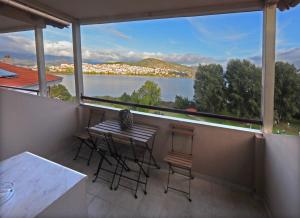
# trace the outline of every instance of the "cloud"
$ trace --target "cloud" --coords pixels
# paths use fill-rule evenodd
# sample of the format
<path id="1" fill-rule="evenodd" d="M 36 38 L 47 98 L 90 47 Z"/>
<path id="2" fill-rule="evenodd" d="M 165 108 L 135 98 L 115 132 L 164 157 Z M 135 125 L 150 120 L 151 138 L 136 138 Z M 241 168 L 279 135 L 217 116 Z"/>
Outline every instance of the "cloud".
<path id="1" fill-rule="evenodd" d="M 291 63 L 293 63 L 299 70 L 300 68 L 300 47 L 298 47 L 296 48 L 284 49 L 277 52 L 276 59 L 279 61 L 285 61 Z"/>
<path id="2" fill-rule="evenodd" d="M 205 25 L 201 18 L 186 18 L 187 20 L 191 25 L 200 35 L 201 42 L 202 41 L 203 41 L 211 43 L 212 41 L 223 42 L 235 42 L 243 39 L 249 36 L 250 34 L 251 33 L 245 32 L 239 32 L 235 30 L 230 29 L 225 26 L 218 26 L 218 28 L 214 28 L 210 26 Z"/>
<path id="3" fill-rule="evenodd" d="M 59 56 L 72 56 L 73 54 L 72 46 L 73 46 L 71 42 L 67 41 L 59 41 L 55 42 L 49 41 L 45 41 L 44 45 L 45 53 L 46 54 L 54 55 Z"/>
<path id="4" fill-rule="evenodd" d="M 35 44 L 33 40 L 26 37 L 21 36 L 14 34 L 9 34 L 11 35 L 5 34 L 4 34 L 0 36 L 0 50 L 3 51 L 13 52 L 28 53 L 35 53 Z"/>
<path id="5" fill-rule="evenodd" d="M 107 62 L 114 62 L 125 61 L 132 62 L 147 58 L 155 58 L 167 61 L 188 65 L 192 65 L 217 63 L 225 65 L 227 61 L 226 59 L 218 59 L 197 54 L 188 53 L 182 54 L 170 53 L 172 54 L 157 52 L 142 52 L 130 50 L 124 48 L 120 49 L 91 49 L 84 47 L 82 49 L 82 55 L 85 62 L 96 62 L 100 63 Z M 15 34 L 2 34 L 0 37 L 0 51 L 4 52 L 8 52 L 28 54 L 35 54 L 35 44 L 33 39 L 23 36 Z M 52 41 L 46 40 L 44 44 L 45 52 L 46 55 L 73 57 L 72 47 L 72 43 L 68 41 Z M 276 60 L 281 61 L 286 61 L 295 64 L 296 67 L 300 69 L 300 47 L 296 47 L 294 48 L 277 50 Z M 256 65 L 261 65 L 261 55 L 257 55 L 255 56 L 249 56 L 248 59 L 252 60 Z"/>
<path id="6" fill-rule="evenodd" d="M 35 54 L 35 43 L 33 39 L 18 35 L 19 34 L 5 34 L 1 36 L 0 37 L 0 51 L 13 52 L 22 53 L 26 53 Z M 44 46 L 45 54 L 51 55 L 62 56 L 72 56 L 72 43 L 68 41 L 58 41 L 52 42 L 54 41 L 45 40 L 44 42 Z"/>
<path id="7" fill-rule="evenodd" d="M 132 62 L 138 61 L 147 58 L 155 58 L 166 61 L 188 65 L 208 64 L 213 63 L 221 63 L 223 60 L 217 60 L 213 58 L 203 56 L 195 54 L 169 54 L 157 52 L 158 53 L 152 52 L 139 52 L 127 50 L 93 50 L 83 49 L 83 57 L 86 61 L 103 62 L 121 62 L 119 61 Z"/>
<path id="8" fill-rule="evenodd" d="M 130 40 L 131 38 L 132 37 L 124 33 L 113 27 L 107 27 L 106 30 L 116 36 L 122 39 L 126 40 Z"/>
<path id="9" fill-rule="evenodd" d="M 147 58 L 157 58 L 162 60 L 184 64 L 189 65 L 193 65 L 215 63 L 221 63 L 223 60 L 217 60 L 213 58 L 203 56 L 196 54 L 171 54 L 156 52 L 142 52 L 123 49 L 91 49 L 83 47 L 82 50 L 82 54 L 84 61 L 103 62 L 114 62 L 125 61 L 132 62 Z M 26 53 L 35 54 L 35 45 L 33 39 L 28 38 L 23 36 L 17 36 L 13 35 L 0 36 L 0 51 Z M 44 47 L 46 56 L 48 55 L 72 57 L 72 43 L 68 41 L 53 41 L 45 40 Z"/>
<path id="10" fill-rule="evenodd" d="M 300 68 L 300 47 L 296 47 L 294 48 L 277 50 L 276 53 L 276 61 L 281 61 L 288 62 L 294 64 L 299 70 Z M 257 65 L 261 66 L 262 61 L 262 57 L 260 55 L 256 55 L 258 56 L 253 56 L 248 58 L 251 60 Z"/>

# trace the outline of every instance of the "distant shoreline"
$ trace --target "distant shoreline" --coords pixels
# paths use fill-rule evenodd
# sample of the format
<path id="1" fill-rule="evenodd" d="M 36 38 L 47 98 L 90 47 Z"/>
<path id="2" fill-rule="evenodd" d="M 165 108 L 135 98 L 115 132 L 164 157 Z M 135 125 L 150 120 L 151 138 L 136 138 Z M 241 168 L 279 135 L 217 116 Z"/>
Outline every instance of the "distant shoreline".
<path id="1" fill-rule="evenodd" d="M 193 79 L 192 77 L 188 76 L 178 76 L 178 77 L 170 75 L 169 76 L 163 75 L 155 75 L 151 74 L 147 75 L 135 74 L 122 74 L 108 73 L 104 73 L 96 72 L 98 73 L 92 72 L 83 72 L 84 75 L 91 75 L 112 76 L 116 76 L 139 77 L 148 77 L 165 78 L 180 78 Z M 74 73 L 72 72 L 49 72 L 50 74 L 61 75 L 74 75 Z"/>

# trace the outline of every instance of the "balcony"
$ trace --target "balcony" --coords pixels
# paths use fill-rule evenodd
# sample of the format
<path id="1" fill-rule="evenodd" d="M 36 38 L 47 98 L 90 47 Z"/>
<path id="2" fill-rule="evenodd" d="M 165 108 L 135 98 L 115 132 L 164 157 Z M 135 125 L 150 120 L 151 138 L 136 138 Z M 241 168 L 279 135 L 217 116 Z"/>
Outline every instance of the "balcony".
<path id="1" fill-rule="evenodd" d="M 142 215 L 146 217 L 174 217 L 174 213 L 179 217 L 268 217 L 265 202 L 275 204 L 279 202 L 286 208 L 291 207 L 286 202 L 284 196 L 289 196 L 296 204 L 297 200 L 296 187 L 298 172 L 296 163 L 299 159 L 299 137 L 267 135 L 265 145 L 255 138 L 256 133 L 243 130 L 212 126 L 205 124 L 194 124 L 197 136 L 193 162 L 195 178 L 192 182 L 192 203 L 188 202 L 185 196 L 175 192 L 163 193 L 166 182 L 167 170 L 162 160 L 168 149 L 169 137 L 166 133 L 170 123 L 175 121 L 162 118 L 135 114 L 135 120 L 147 123 L 159 125 L 160 129 L 154 155 L 162 165 L 162 169 L 151 169 L 148 195 L 144 196 L 140 190 L 139 199 L 134 199 L 131 192 L 121 188 L 116 191 L 111 191 L 107 183 L 97 179 L 97 183 L 92 182 L 99 157 L 95 154 L 89 167 L 84 159 L 73 160 L 74 153 L 78 145 L 72 135 L 78 129 L 83 128 L 90 106 L 78 106 L 73 104 L 17 92 L 10 90 L 0 89 L 1 113 L 1 160 L 2 160 L 25 151 L 29 151 L 87 175 L 88 177 L 86 194 L 89 217 L 114 216 L 126 216 L 130 217 Z M 106 109 L 108 118 L 117 117 L 117 111 Z M 175 185 L 186 187 L 182 177 L 174 180 Z M 279 207 L 278 212 L 284 209 Z M 284 146 L 285 151 L 281 152 Z"/>
<path id="2" fill-rule="evenodd" d="M 54 4 L 47 1 L 35 5 L 30 1 L 21 7 L 19 2 L 9 1 L 0 14 L 6 22 L 0 24 L 1 33 L 35 28 L 39 83 L 39 96 L 31 95 L 0 87 L 0 161 L 5 160 L 26 151 L 31 152 L 61 165 L 63 170 L 83 177 L 79 192 L 68 198 L 57 199 L 56 212 L 65 216 L 78 210 L 87 210 L 87 217 L 288 217 L 299 217 L 300 155 L 300 138 L 296 136 L 275 135 L 271 133 L 273 122 L 274 67 L 276 7 L 268 4 L 264 5 L 261 1 L 251 0 L 234 4 L 230 1 L 224 1 L 225 4 L 190 1 L 190 3 L 178 2 L 169 6 L 155 1 L 161 8 L 149 2 L 147 11 L 144 7 L 136 7 L 134 12 L 125 2 L 112 2 L 122 4 L 119 8 L 113 7 L 106 11 L 96 2 L 90 5 L 83 3 L 79 10 L 75 4 L 66 6 L 66 2 Z M 82 61 L 80 39 L 80 24 L 88 24 L 140 19 L 237 12 L 254 10 L 264 10 L 264 27 L 265 33 L 263 43 L 264 56 L 263 71 L 263 115 L 263 130 L 255 130 L 201 122 L 194 122 L 183 119 L 151 115 L 140 112 L 134 112 L 134 121 L 159 127 L 153 155 L 162 167 L 159 169 L 151 168 L 147 196 L 140 189 L 138 199 L 134 198 L 132 193 L 126 189 L 110 190 L 108 184 L 100 179 L 92 183 L 99 159 L 98 155 L 93 156 L 90 166 L 86 166 L 86 160 L 80 159 L 72 160 L 79 142 L 73 136 L 75 132 L 86 129 L 90 108 L 107 112 L 104 119 L 118 119 L 118 109 L 84 103 L 82 99 L 83 93 Z M 47 83 L 46 79 L 42 29 L 49 24 L 61 28 L 69 25 L 72 22 L 75 76 L 76 80 L 76 103 L 71 103 L 47 98 Z M 195 129 L 195 141 L 193 155 L 193 178 L 191 186 L 192 202 L 187 201 L 186 197 L 180 193 L 171 191 L 164 193 L 167 179 L 167 166 L 163 160 L 169 150 L 170 138 L 169 127 L 171 123 L 192 125 Z M 186 188 L 186 181 L 179 176 L 172 181 L 174 186 Z M 59 184 L 52 191 L 54 193 L 71 180 L 71 176 L 55 182 Z M 35 203 L 50 193 L 40 195 L 36 202 L 27 202 L 30 211 Z M 50 182 L 54 172 L 43 174 Z M 23 175 L 22 180 L 34 174 L 35 169 L 27 175 Z M 83 156 L 87 155 L 88 150 L 83 150 Z M 101 15 L 95 8 L 101 8 Z M 0 168 L 0 176 L 5 172 Z M 97 7 L 89 7 L 96 3 Z M 37 15 L 41 19 L 34 19 Z M 30 5 L 35 7 L 28 9 Z"/>

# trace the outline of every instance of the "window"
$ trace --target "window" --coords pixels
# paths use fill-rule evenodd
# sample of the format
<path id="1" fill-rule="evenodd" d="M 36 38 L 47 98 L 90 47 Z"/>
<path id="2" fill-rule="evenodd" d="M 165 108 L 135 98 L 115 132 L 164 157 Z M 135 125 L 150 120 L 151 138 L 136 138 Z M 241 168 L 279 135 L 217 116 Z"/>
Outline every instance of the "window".
<path id="1" fill-rule="evenodd" d="M 20 33 L 12 33 L 0 34 L 0 87 L 4 87 L 13 90 L 30 94 L 36 95 L 38 92 L 38 80 L 36 77 L 36 73 L 30 68 L 34 65 L 32 60 L 35 60 L 35 49 L 33 41 L 34 37 L 33 31 L 27 31 Z"/>
<path id="2" fill-rule="evenodd" d="M 300 7 L 296 7 L 284 12 L 277 11 L 277 34 L 276 55 L 275 78 L 275 92 L 274 111 L 275 121 L 273 131 L 274 133 L 281 134 L 300 135 L 300 42 L 299 38 L 300 32 L 299 28 L 294 28 L 300 23 Z"/>
<path id="3" fill-rule="evenodd" d="M 107 101 L 92 101 L 95 103 L 123 108 L 129 108 L 140 111 L 184 118 L 254 128 L 260 128 L 261 59 L 262 21 L 262 12 L 257 12 L 207 16 L 151 20 L 82 26 L 82 47 L 85 96 L 103 99 Z M 70 65 L 57 66 L 66 74 L 74 66 Z M 226 119 L 216 119 L 223 116 L 238 118 L 237 121 Z M 66 79 L 65 75 L 62 84 L 70 89 Z M 206 113 L 215 114 L 218 116 L 206 116 Z M 149 105 L 153 107 L 139 107 L 139 105 Z M 114 104 L 115 101 L 128 104 Z M 203 113 L 203 116 L 197 116 L 197 113 Z M 238 119 L 245 119 L 242 123 Z M 259 120 L 253 124 L 252 120 Z M 176 109 L 168 110 L 158 108 Z"/>
<path id="4" fill-rule="evenodd" d="M 47 82 L 48 90 L 48 96 L 52 98 L 61 100 L 66 101 L 74 101 L 75 97 L 75 83 L 73 65 L 72 35 L 71 28 L 59 29 L 48 26 L 44 31 L 44 40 L 46 69 L 49 78 L 53 78 L 53 80 Z"/>
<path id="5" fill-rule="evenodd" d="M 36 59 L 36 52 L 34 31 L 26 31 L 22 32 L 10 33 L 4 34 L 0 34 L 0 86 L 14 90 L 35 95 L 39 93 L 39 84 Z M 66 101 L 72 101 L 75 95 L 74 86 L 73 69 L 70 70 L 64 69 L 65 74 L 61 75 L 56 66 L 60 65 L 60 70 L 64 64 L 71 65 L 73 61 L 71 31 L 70 29 L 65 29 L 61 30 L 56 28 L 48 27 L 43 30 L 44 40 L 45 59 L 46 69 L 46 78 L 48 93 L 49 97 Z M 72 78 L 63 78 L 66 73 L 72 75 Z"/>
<path id="6" fill-rule="evenodd" d="M 86 26 L 82 26 L 82 36 L 84 83 L 84 95 L 109 100 L 95 103 L 152 113 L 183 118 L 206 121 L 252 128 L 260 128 L 259 122 L 252 124 L 252 120 L 260 120 L 261 82 L 261 51 L 262 29 L 262 12 L 257 12 L 220 15 L 138 21 Z M 247 119 L 243 122 L 218 118 L 222 116 Z M 152 105 L 155 109 L 139 107 L 135 105 Z M 201 112 L 217 115 L 213 116 L 197 116 Z M 131 105 L 113 104 L 114 101 L 131 103 Z M 169 108 L 177 110 L 156 110 L 156 107 Z M 179 109 L 183 113 L 176 113 Z"/>

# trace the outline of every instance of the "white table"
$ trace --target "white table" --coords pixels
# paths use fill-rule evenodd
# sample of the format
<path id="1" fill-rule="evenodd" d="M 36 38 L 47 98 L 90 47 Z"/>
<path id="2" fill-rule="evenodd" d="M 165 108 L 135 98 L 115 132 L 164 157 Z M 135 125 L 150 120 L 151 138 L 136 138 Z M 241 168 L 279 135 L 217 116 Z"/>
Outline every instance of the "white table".
<path id="1" fill-rule="evenodd" d="M 13 182 L 15 191 L 14 196 L 0 207 L 0 217 L 83 217 L 87 217 L 86 196 L 86 186 L 87 176 L 75 171 L 45 159 L 28 152 L 25 152 L 0 162 L 0 176 L 1 182 Z"/>

